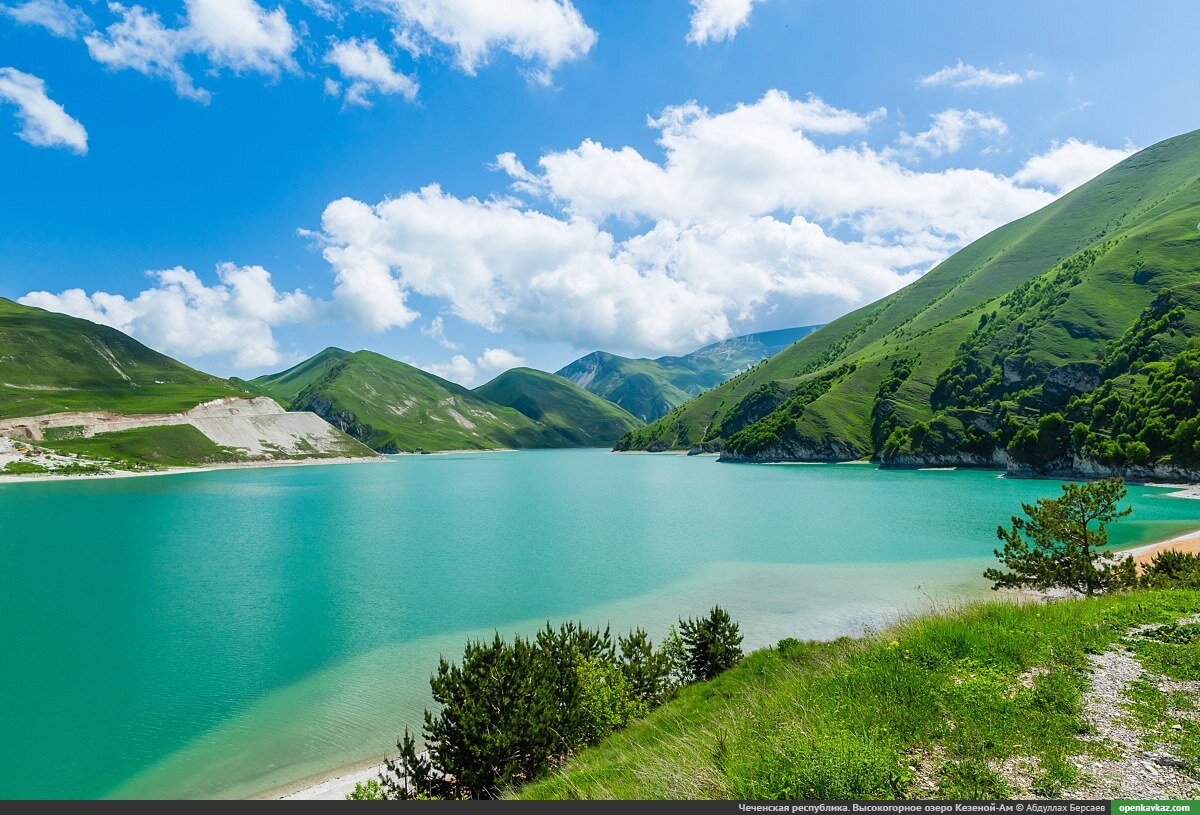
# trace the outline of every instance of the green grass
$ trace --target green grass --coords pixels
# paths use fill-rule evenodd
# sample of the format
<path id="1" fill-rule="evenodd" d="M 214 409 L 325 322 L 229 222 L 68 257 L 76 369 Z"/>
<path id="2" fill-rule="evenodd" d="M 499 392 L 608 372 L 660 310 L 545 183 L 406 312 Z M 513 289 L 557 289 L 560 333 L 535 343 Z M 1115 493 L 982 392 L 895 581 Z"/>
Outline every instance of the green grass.
<path id="1" fill-rule="evenodd" d="M 473 390 L 476 395 L 495 403 L 515 409 L 531 419 L 553 429 L 572 444 L 579 446 L 610 446 L 626 433 L 643 425 L 641 421 L 617 405 L 587 391 L 562 377 L 528 368 L 516 368 L 501 374 L 486 384 Z"/>
<path id="2" fill-rule="evenodd" d="M 329 347 L 310 358 L 282 372 L 261 376 L 249 381 L 245 384 L 256 392 L 273 397 L 285 405 L 295 400 L 301 392 L 326 375 L 331 367 L 351 355 L 347 351 L 334 347 Z"/>
<path id="3" fill-rule="evenodd" d="M 1197 699 L 1177 687 L 1161 688 L 1144 678 L 1131 684 L 1127 691 L 1130 711 L 1135 720 L 1153 741 L 1172 745 L 1174 751 L 1186 764 L 1186 770 L 1194 776 L 1200 776 L 1200 716 L 1197 712 Z M 1126 643 L 1141 664 L 1152 674 L 1180 683 L 1200 681 L 1200 624 L 1181 625 L 1168 624 L 1129 638 Z"/>
<path id="4" fill-rule="evenodd" d="M 1200 724 L 1197 720 L 1196 703 L 1188 694 L 1178 690 L 1166 692 L 1146 680 L 1139 680 L 1130 684 L 1127 693 L 1129 710 L 1135 722 L 1149 737 L 1145 748 L 1155 750 L 1155 742 L 1172 745 L 1175 754 L 1184 762 L 1186 771 L 1193 776 L 1200 775 Z"/>
<path id="5" fill-rule="evenodd" d="M 94 475 L 112 472 L 104 462 L 82 461 L 57 464 L 53 467 L 26 461 L 9 462 L 4 468 L 0 468 L 0 474 L 9 475 L 40 475 L 44 474 L 65 475 Z"/>
<path id="6" fill-rule="evenodd" d="M 1043 604 L 987 603 L 913 619 L 873 636 L 819 643 L 786 640 L 777 647 L 751 653 L 739 665 L 707 683 L 686 687 L 677 697 L 634 724 L 568 760 L 558 771 L 515 792 L 524 798 L 855 798 L 928 797 L 984 798 L 1023 794 L 1004 779 L 1003 766 L 1018 763 L 1027 766 L 1031 792 L 1052 797 L 1076 779 L 1070 756 L 1091 748 L 1082 742 L 1081 695 L 1086 683 L 1087 655 L 1115 646 L 1133 625 L 1169 622 L 1200 608 L 1200 591 L 1143 591 L 1119 596 Z"/>
<path id="7" fill-rule="evenodd" d="M 40 464 L 34 462 L 17 460 L 9 462 L 0 470 L 0 473 L 8 475 L 18 475 L 41 474 L 49 472 L 48 468 Z"/>
<path id="8" fill-rule="evenodd" d="M 0 297 L 0 418 L 38 415 L 68 411 L 108 411 L 125 414 L 167 413 L 185 410 L 212 399 L 245 394 L 226 381 L 195 370 L 153 350 L 114 329 L 72 317 L 21 305 Z"/>
<path id="9" fill-rule="evenodd" d="M 555 430 L 510 407 L 490 401 L 457 384 L 388 357 L 365 350 L 350 354 L 329 348 L 314 359 L 286 371 L 254 380 L 253 384 L 282 401 L 300 385 L 304 385 L 289 402 L 289 410 L 310 410 L 375 450 L 388 453 L 401 452 L 561 447 L 573 445 Z"/>
<path id="10" fill-rule="evenodd" d="M 786 423 L 775 422 L 771 431 L 782 458 L 801 457 L 804 450 L 842 450 L 845 458 L 879 455 L 882 447 L 869 432 L 881 401 L 877 395 L 880 369 L 905 356 L 917 361 L 910 377 L 882 407 L 894 411 L 901 426 L 933 419 L 939 408 L 931 399 L 939 376 L 949 369 L 960 347 L 979 340 L 982 315 L 995 312 L 1015 319 L 1012 329 L 977 342 L 979 358 L 988 366 L 1007 357 L 1027 360 L 1027 380 L 1007 387 L 1023 421 L 1033 421 L 1046 407 L 1040 384 L 1055 367 L 1072 362 L 1099 362 L 1109 342 L 1120 338 L 1162 290 L 1189 285 L 1200 262 L 1200 186 L 1200 131 L 1171 139 L 1144 150 L 1043 209 L 980 238 L 895 294 L 843 316 L 769 359 L 620 440 L 618 449 L 683 448 L 698 444 L 725 445 L 730 435 L 721 432 L 722 421 L 764 385 L 775 381 L 790 390 L 800 382 L 852 363 L 856 370 Z M 1035 279 L 1051 275 L 1057 265 L 1091 247 L 1103 251 L 1060 296 L 1037 303 L 1036 319 L 1008 313 L 1001 300 Z M 1189 307 L 1189 317 L 1179 336 L 1200 331 L 1200 312 Z M 765 426 L 755 445 L 768 440 Z"/>
<path id="11" fill-rule="evenodd" d="M 557 374 L 616 404 L 643 421 L 653 421 L 696 396 L 791 345 L 815 330 L 817 326 L 800 327 L 747 335 L 715 343 L 683 356 L 666 356 L 655 359 L 633 359 L 599 351 L 588 355 L 560 369 Z"/>
<path id="12" fill-rule="evenodd" d="M 85 438 L 71 438 L 38 442 L 39 446 L 66 455 L 78 455 L 91 460 L 109 462 L 126 468 L 191 466 L 205 464 L 244 461 L 245 457 L 241 452 L 217 445 L 192 425 L 173 425 L 140 428 L 100 434 Z"/>

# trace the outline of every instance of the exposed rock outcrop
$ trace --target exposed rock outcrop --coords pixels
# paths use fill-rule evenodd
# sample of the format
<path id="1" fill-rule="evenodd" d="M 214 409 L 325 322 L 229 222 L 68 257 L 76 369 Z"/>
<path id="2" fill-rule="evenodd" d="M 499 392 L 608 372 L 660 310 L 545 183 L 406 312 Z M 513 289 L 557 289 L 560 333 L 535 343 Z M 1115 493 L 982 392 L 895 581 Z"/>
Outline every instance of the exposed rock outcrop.
<path id="1" fill-rule="evenodd" d="M 1152 482 L 1193 483 L 1200 482 L 1200 472 L 1164 461 L 1149 465 L 1135 465 L 1129 464 L 1120 466 L 1103 464 L 1088 457 L 1075 455 L 1069 460 L 1064 460 L 1043 468 L 1039 468 L 1019 462 L 1010 461 L 1007 467 L 1008 474 L 1015 477 L 1077 479 L 1088 480 L 1115 477 L 1119 476 L 1130 482 Z"/>
<path id="2" fill-rule="evenodd" d="M 787 462 L 836 462 L 857 460 L 866 455 L 867 451 L 860 450 L 844 442 L 830 438 L 817 441 L 806 439 L 786 438 L 751 455 L 727 449 L 722 450 L 718 461 L 729 462 L 776 463 Z"/>
<path id="3" fill-rule="evenodd" d="M 963 450 L 948 453 L 924 454 L 895 453 L 889 456 L 886 461 L 881 462 L 881 466 L 890 469 L 913 469 L 933 467 L 950 467 L 1005 468 L 1009 462 L 1009 457 L 1002 449 L 997 448 L 989 455 L 982 455 Z"/>

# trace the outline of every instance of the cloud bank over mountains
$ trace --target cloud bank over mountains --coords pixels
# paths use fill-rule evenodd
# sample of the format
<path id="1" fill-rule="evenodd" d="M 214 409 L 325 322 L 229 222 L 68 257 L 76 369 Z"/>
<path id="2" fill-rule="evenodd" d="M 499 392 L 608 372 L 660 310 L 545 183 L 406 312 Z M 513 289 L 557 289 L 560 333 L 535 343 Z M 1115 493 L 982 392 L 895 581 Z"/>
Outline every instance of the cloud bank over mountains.
<path id="1" fill-rule="evenodd" d="M 434 184 L 376 202 L 342 198 L 329 203 L 312 233 L 331 274 L 327 297 L 276 290 L 264 268 L 223 263 L 212 286 L 184 268 L 152 273 L 155 285 L 131 299 L 102 292 L 31 292 L 22 301 L 115 325 L 169 353 L 231 355 L 236 366 L 251 369 L 280 361 L 274 326 L 341 319 L 375 332 L 417 325 L 448 348 L 443 314 L 505 337 L 649 354 L 685 351 L 754 327 L 757 321 L 782 311 L 794 325 L 820 322 L 897 290 L 976 237 L 1042 206 L 1128 155 L 1133 148 L 1114 149 L 1071 139 L 1030 158 L 1011 176 L 965 167 L 923 171 L 913 153 L 954 153 L 969 133 L 982 139 L 1004 133 L 1004 122 L 986 113 L 949 111 L 934 116 L 930 130 L 873 148 L 870 132 L 889 115 L 883 110 L 855 111 L 773 90 L 753 101 L 716 113 L 691 101 L 669 107 L 650 119 L 662 157 L 650 158 L 631 146 L 609 146 L 592 139 L 526 160 L 510 152 L 497 156 L 494 168 L 503 181 L 490 197 L 458 196 Z M 497 362 L 517 359 L 509 349 L 493 347 L 474 358 L 464 353 L 434 368 L 442 375 L 468 382 Z M 413 298 L 436 304 L 436 313 L 422 313 Z"/>

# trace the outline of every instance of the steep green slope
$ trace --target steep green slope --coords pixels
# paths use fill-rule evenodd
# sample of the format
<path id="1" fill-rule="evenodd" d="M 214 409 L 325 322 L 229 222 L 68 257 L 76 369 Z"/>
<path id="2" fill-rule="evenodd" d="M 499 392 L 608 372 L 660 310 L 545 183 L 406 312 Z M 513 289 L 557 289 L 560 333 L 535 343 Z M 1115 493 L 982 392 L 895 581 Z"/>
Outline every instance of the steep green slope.
<path id="1" fill-rule="evenodd" d="M 531 419 L 515 409 L 491 402 L 463 387 L 406 364 L 366 350 L 340 356 L 326 351 L 324 360 L 311 361 L 284 372 L 253 381 L 277 398 L 284 398 L 301 380 L 307 384 L 290 400 L 290 410 L 310 410 L 379 452 L 398 452 L 551 447 L 571 446 L 570 442 L 549 427 Z"/>
<path id="2" fill-rule="evenodd" d="M 572 444 L 580 446 L 609 446 L 626 433 L 643 425 L 641 421 L 613 403 L 593 394 L 558 376 L 528 368 L 516 368 L 501 374 L 486 384 L 475 389 L 475 394 L 498 404 L 514 408 L 526 416 L 555 430 Z"/>
<path id="3" fill-rule="evenodd" d="M 69 411 L 110 411 L 123 414 L 167 413 L 185 410 L 205 401 L 245 394 L 230 383 L 195 370 L 150 349 L 117 330 L 69 316 L 22 305 L 0 297 L 0 418 L 39 415 Z"/>
<path id="4" fill-rule="evenodd" d="M 620 406 L 643 421 L 653 421 L 699 394 L 768 357 L 772 356 L 815 330 L 817 326 L 800 327 L 747 335 L 715 343 L 683 356 L 667 356 L 654 359 L 632 359 L 598 351 L 581 358 L 559 370 L 556 374 Z"/>
<path id="5" fill-rule="evenodd" d="M 938 799 L 1104 797 L 1095 790 L 1122 779 L 1082 774 L 1073 758 L 1087 758 L 1096 748 L 1086 737 L 1084 703 L 1093 669 L 1087 655 L 1125 648 L 1156 682 L 1200 677 L 1200 629 L 1174 624 L 1195 611 L 1200 591 L 1156 590 L 1043 604 L 989 603 L 918 618 L 862 639 L 840 638 L 831 642 L 782 641 L 775 647 L 757 651 L 712 680 L 683 688 L 677 697 L 599 743 L 570 757 L 554 772 L 513 792 L 524 799 Z M 1190 709 L 1198 702 L 1194 686 L 1170 703 L 1167 694 L 1149 685 L 1130 700 L 1131 726 L 1178 758 L 1195 786 L 1200 780 L 1196 722 L 1165 714 L 1166 709 Z M 1135 638 L 1127 634 L 1138 626 L 1152 629 Z"/>
<path id="6" fill-rule="evenodd" d="M 1148 385 L 1146 365 L 1172 366 L 1200 327 L 1195 288 L 1200 260 L 1200 131 L 1163 142 L 1137 154 L 1049 206 L 980 238 L 901 291 L 834 321 L 783 352 L 621 440 L 618 449 L 722 448 L 724 458 L 743 460 L 845 460 L 874 455 L 889 464 L 1004 464 L 1046 472 L 1121 472 L 1137 476 L 1136 465 L 1163 475 L 1180 475 L 1171 451 L 1187 440 L 1174 434 L 1187 409 L 1183 396 L 1162 423 L 1172 438 L 1139 440 L 1151 449 L 1125 450 L 1137 438 L 1104 422 L 1086 395 L 1099 386 L 1126 390 Z M 1103 462 L 1088 452 L 1101 449 L 1112 454 Z M 1129 352 L 1133 345 L 1146 352 L 1136 359 Z"/>
<path id="7" fill-rule="evenodd" d="M 310 358 L 282 372 L 260 376 L 245 383 L 248 388 L 262 394 L 271 396 L 286 405 L 292 402 L 302 391 L 327 374 L 331 367 L 347 357 L 351 353 L 335 347 L 329 347 Z"/>

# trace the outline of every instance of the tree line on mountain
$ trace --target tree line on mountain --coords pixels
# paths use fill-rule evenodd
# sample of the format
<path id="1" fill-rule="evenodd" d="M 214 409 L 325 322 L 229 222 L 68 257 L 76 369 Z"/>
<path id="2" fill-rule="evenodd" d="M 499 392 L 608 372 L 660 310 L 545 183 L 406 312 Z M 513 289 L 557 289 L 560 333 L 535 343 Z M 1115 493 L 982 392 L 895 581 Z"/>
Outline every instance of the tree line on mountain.
<path id="1" fill-rule="evenodd" d="M 996 318 L 992 312 L 982 315 L 980 329 L 959 349 L 954 362 L 940 375 L 931 400 L 938 412 L 929 420 L 892 428 L 881 452 L 884 462 L 903 454 L 919 456 L 963 450 L 988 458 L 1001 447 L 1013 461 L 1040 472 L 1071 468 L 1078 457 L 1112 468 L 1149 467 L 1162 460 L 1189 470 L 1200 466 L 1200 341 L 1187 339 L 1183 324 L 1187 313 L 1170 292 L 1161 293 L 1122 337 L 1110 343 L 1101 362 L 1080 364 L 1077 375 L 1095 381 L 1095 387 L 1067 396 L 1053 393 L 1039 376 L 1027 376 L 1028 358 L 1022 356 L 1029 327 L 1013 332 L 1017 338 L 985 360 L 983 350 L 995 332 L 1013 323 L 1012 313 L 1029 297 L 1034 303 L 1055 302 L 1066 292 L 1058 290 L 1077 278 L 1064 272 L 1048 281 L 1034 281 L 1006 298 L 1009 317 Z M 1167 349 L 1183 344 L 1174 354 Z"/>

